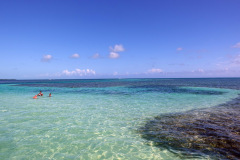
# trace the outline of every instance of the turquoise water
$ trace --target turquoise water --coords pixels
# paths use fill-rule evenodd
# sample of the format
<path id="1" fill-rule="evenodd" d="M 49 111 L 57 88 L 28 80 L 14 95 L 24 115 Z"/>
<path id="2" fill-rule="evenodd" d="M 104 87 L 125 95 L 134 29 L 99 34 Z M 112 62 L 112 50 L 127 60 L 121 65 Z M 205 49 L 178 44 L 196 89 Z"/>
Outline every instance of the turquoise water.
<path id="1" fill-rule="evenodd" d="M 138 128 L 144 125 L 146 121 L 160 114 L 189 111 L 193 109 L 213 107 L 226 102 L 237 97 L 240 92 L 238 90 L 202 87 L 189 86 L 172 84 L 170 85 L 165 82 L 148 79 L 149 80 L 128 79 L 124 80 L 76 80 L 72 81 L 68 80 L 54 81 L 14 81 L 0 84 L 0 155 L 1 159 L 125 159 L 180 159 L 168 149 L 160 149 L 146 143 L 137 132 Z M 42 89 L 44 95 L 35 99 L 31 98 Z M 51 91 L 53 97 L 47 97 Z M 206 159 L 210 157 L 202 157 L 202 159 Z"/>

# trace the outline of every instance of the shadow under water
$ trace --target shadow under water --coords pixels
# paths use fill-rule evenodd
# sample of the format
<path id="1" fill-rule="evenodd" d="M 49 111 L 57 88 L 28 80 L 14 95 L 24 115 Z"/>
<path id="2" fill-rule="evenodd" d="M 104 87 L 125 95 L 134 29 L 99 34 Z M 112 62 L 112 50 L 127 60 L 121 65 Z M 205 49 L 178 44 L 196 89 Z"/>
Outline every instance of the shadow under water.
<path id="1" fill-rule="evenodd" d="M 239 97 L 227 103 L 215 107 L 203 109 L 195 110 L 188 111 L 183 113 L 167 114 L 160 115 L 149 121 L 143 127 L 139 129 L 140 134 L 144 139 L 149 140 L 151 144 L 160 148 L 166 148 L 170 151 L 174 153 L 178 156 L 182 158 L 191 158 L 210 157 L 214 159 L 240 159 L 240 95 Z"/>

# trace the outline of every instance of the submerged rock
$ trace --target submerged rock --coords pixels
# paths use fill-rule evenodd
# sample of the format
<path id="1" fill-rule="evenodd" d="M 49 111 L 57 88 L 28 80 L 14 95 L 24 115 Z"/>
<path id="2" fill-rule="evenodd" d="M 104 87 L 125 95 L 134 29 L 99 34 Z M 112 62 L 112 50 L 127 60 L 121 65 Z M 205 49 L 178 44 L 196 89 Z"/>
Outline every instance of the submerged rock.
<path id="1" fill-rule="evenodd" d="M 190 111 L 182 113 L 168 114 L 160 115 L 151 120 L 146 123 L 144 127 L 140 128 L 139 131 L 142 137 L 152 142 L 153 145 L 162 148 L 166 148 L 181 157 L 186 158 L 194 158 L 204 156 L 210 156 L 211 158 L 222 159 L 240 159 L 240 97 L 225 104 L 216 107 Z"/>

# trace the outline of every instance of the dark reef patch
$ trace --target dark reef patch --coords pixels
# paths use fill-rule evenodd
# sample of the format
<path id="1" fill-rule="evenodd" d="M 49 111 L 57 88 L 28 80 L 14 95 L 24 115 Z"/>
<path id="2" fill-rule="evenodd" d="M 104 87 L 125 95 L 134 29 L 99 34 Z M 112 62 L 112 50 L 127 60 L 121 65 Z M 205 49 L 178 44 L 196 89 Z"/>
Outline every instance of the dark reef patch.
<path id="1" fill-rule="evenodd" d="M 137 85 L 129 87 L 130 88 L 132 88 L 145 89 L 142 91 L 147 92 L 151 92 L 168 93 L 182 93 L 189 94 L 206 95 L 221 95 L 225 93 L 227 93 L 226 92 L 210 90 L 190 89 L 192 88 L 184 88 L 176 86 L 160 85 L 145 85 L 135 86 Z"/>
<path id="2" fill-rule="evenodd" d="M 141 136 L 145 139 L 151 141 L 153 145 L 162 148 L 166 148 L 176 154 L 180 157 L 185 158 L 195 158 L 203 156 L 209 156 L 215 159 L 240 159 L 240 95 L 239 97 L 225 104 L 220 105 L 216 107 L 209 108 L 189 111 L 183 113 L 167 114 L 160 115 L 149 121 L 143 127 L 139 129 Z"/>
<path id="3" fill-rule="evenodd" d="M 113 88 L 113 89 L 95 88 L 81 88 L 79 89 L 77 88 L 73 90 L 65 91 L 65 93 L 76 93 L 87 94 L 89 93 L 94 94 L 113 95 L 130 95 L 148 93 L 155 93 L 153 92 L 162 93 L 171 93 L 186 94 L 205 95 L 222 95 L 226 93 L 227 92 L 222 91 L 208 90 L 195 89 L 189 88 L 184 88 L 172 86 L 154 86 L 150 85 L 152 86 L 143 86 L 125 87 L 121 90 Z"/>

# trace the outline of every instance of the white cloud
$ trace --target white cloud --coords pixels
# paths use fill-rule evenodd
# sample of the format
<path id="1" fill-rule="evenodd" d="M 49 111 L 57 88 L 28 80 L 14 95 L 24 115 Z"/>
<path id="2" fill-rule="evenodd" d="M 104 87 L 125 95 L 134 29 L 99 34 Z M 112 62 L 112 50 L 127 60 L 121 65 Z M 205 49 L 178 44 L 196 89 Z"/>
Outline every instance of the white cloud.
<path id="1" fill-rule="evenodd" d="M 96 59 L 100 58 L 100 54 L 99 53 L 95 53 L 92 57 L 94 59 Z"/>
<path id="2" fill-rule="evenodd" d="M 232 45 L 232 48 L 240 48 L 240 42 L 236 43 L 233 47 Z"/>
<path id="3" fill-rule="evenodd" d="M 42 59 L 43 62 L 48 62 L 53 58 L 52 55 L 44 55 Z"/>
<path id="4" fill-rule="evenodd" d="M 202 73 L 206 72 L 202 69 L 198 69 L 196 70 L 192 70 L 192 73 Z"/>
<path id="5" fill-rule="evenodd" d="M 67 70 L 63 70 L 62 73 L 62 75 L 71 76 L 82 76 L 91 75 L 95 75 L 96 73 L 94 70 L 90 69 L 81 69 L 83 70 L 79 69 L 76 69 L 72 71 L 70 71 L 66 69 Z"/>
<path id="6" fill-rule="evenodd" d="M 180 47 L 175 50 L 179 51 L 182 51 L 184 49 Z"/>
<path id="7" fill-rule="evenodd" d="M 71 58 L 79 58 L 81 56 L 77 53 L 76 53 L 72 55 Z"/>
<path id="8" fill-rule="evenodd" d="M 111 47 L 109 47 L 111 52 L 122 52 L 126 50 L 124 48 L 123 45 L 119 44 L 118 46 L 117 44 L 113 47 L 109 46 Z"/>
<path id="9" fill-rule="evenodd" d="M 148 73 L 162 73 L 164 71 L 161 69 L 155 68 L 151 68 L 153 69 L 148 70 Z"/>
<path id="10" fill-rule="evenodd" d="M 115 59 L 119 58 L 119 54 L 115 52 L 110 52 L 109 56 L 109 58 L 114 59 Z"/>

